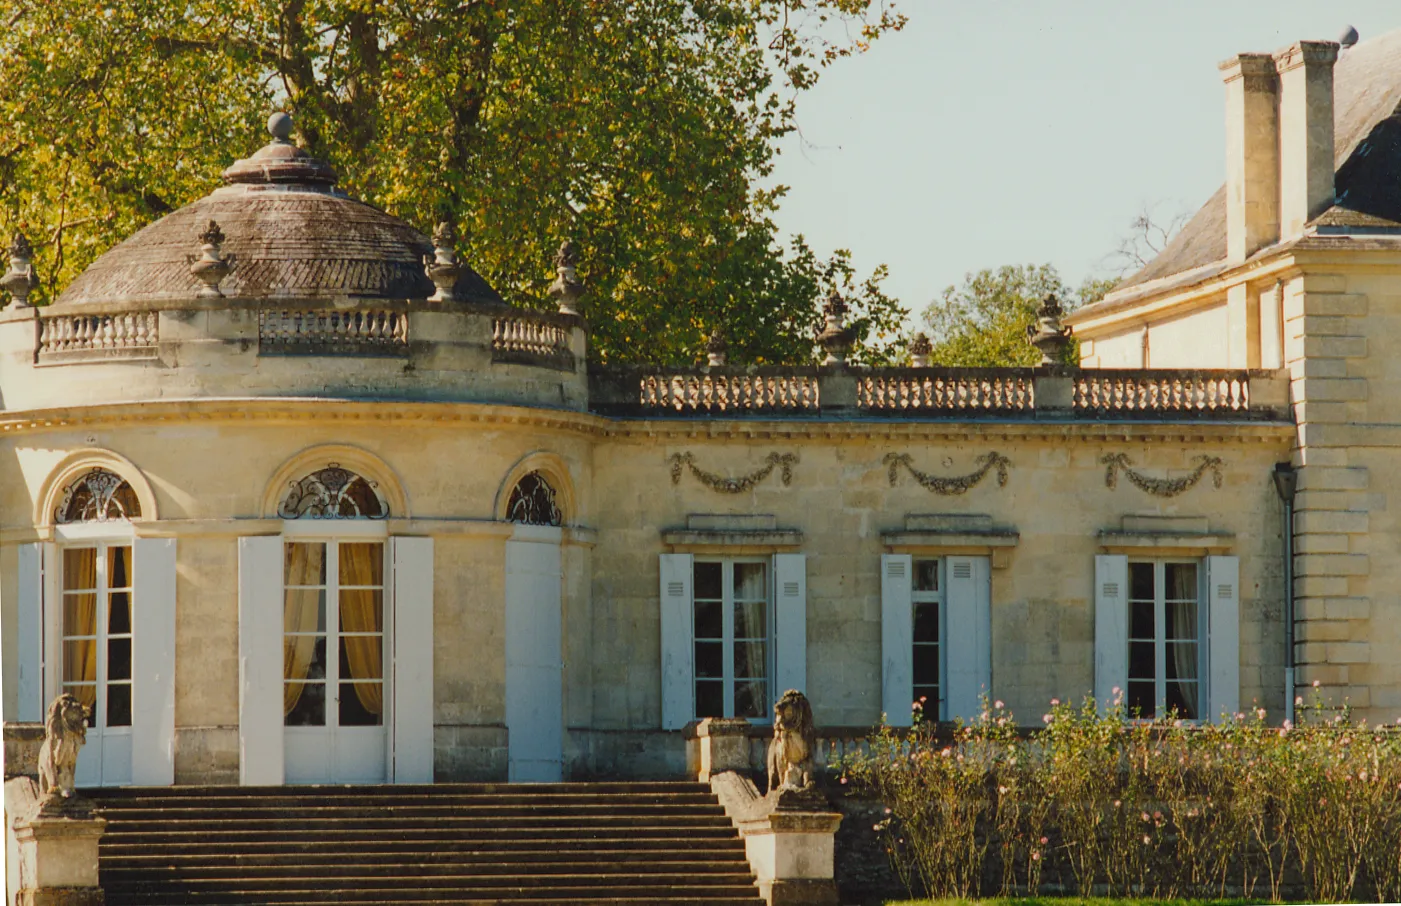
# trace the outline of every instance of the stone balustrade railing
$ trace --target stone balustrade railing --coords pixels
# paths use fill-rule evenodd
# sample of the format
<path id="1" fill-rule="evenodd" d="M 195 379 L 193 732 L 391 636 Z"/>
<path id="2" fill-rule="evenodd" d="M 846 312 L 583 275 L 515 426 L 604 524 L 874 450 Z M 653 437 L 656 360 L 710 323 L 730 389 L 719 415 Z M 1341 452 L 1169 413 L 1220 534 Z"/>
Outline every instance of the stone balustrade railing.
<path id="1" fill-rule="evenodd" d="M 380 310 L 345 311 L 325 310 L 275 310 L 259 312 L 258 319 L 260 353 L 265 354 L 288 355 L 310 354 L 405 355 L 408 347 L 407 317 L 404 313 Z"/>
<path id="2" fill-rule="evenodd" d="M 1157 417 L 1187 414 L 1238 414 L 1250 411 L 1250 377 L 1248 372 L 1217 370 L 1186 371 L 1176 370 L 1103 369 L 1082 371 L 1075 375 L 1074 405 L 1076 410 L 1110 416 L 1118 414 Z"/>
<path id="3" fill-rule="evenodd" d="M 1271 420 L 1288 418 L 1288 382 L 1281 374 L 1257 370 L 1085 370 L 1070 368 L 754 368 L 728 367 L 659 369 L 652 367 L 597 367 L 591 372 L 590 406 L 599 413 L 640 417 L 835 416 L 894 418 L 989 418 L 1087 420 Z"/>
<path id="4" fill-rule="evenodd" d="M 37 354 L 40 362 L 58 362 L 75 359 L 146 358 L 156 356 L 159 341 L 157 312 L 129 312 L 116 314 L 88 315 L 69 315 L 43 318 L 40 322 Z"/>
<path id="5" fill-rule="evenodd" d="M 1034 374 L 1033 369 L 985 369 L 885 369 L 856 377 L 857 403 L 860 408 L 885 412 L 952 412 L 1013 413 L 1035 409 Z"/>
<path id="6" fill-rule="evenodd" d="M 492 359 L 497 362 L 512 362 L 556 368 L 560 370 L 571 371 L 575 368 L 576 360 L 570 348 L 570 328 L 556 317 L 547 313 L 523 312 L 493 318 L 492 333 Z"/>

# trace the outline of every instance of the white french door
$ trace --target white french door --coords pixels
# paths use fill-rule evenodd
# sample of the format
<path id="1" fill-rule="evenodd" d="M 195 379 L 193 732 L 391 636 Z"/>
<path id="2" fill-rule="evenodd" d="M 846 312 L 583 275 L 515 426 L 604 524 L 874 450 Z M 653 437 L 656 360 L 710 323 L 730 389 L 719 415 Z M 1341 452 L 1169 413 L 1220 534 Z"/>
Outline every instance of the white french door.
<path id="1" fill-rule="evenodd" d="M 59 589 L 60 605 L 55 636 L 58 644 L 60 692 L 72 694 L 90 710 L 86 744 L 79 750 L 76 781 L 79 787 L 124 785 L 132 783 L 133 663 L 133 560 L 131 543 L 97 543 L 81 546 L 66 546 L 60 550 Z"/>
<path id="2" fill-rule="evenodd" d="M 384 782 L 387 778 L 387 733 L 390 693 L 385 653 L 393 650 L 386 637 L 390 604 L 386 592 L 386 544 L 378 540 L 289 540 L 283 544 L 283 692 L 285 780 L 290 783 L 339 782 Z"/>

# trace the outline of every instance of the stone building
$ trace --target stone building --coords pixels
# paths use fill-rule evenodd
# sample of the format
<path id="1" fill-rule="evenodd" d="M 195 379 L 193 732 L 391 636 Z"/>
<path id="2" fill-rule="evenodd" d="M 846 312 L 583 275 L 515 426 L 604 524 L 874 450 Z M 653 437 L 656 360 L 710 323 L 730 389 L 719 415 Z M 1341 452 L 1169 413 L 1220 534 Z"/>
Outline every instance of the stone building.
<path id="1" fill-rule="evenodd" d="M 18 301 L 0 312 L 0 595 L 7 741 L 20 739 L 55 694 L 68 690 L 95 710 L 80 764 L 80 785 L 249 784 L 678 777 L 686 772 L 686 728 L 701 716 L 765 718 L 783 689 L 805 689 L 827 739 L 858 735 L 882 718 L 905 721 L 916 699 L 943 719 L 975 716 L 986 693 L 1034 724 L 1050 699 L 1122 695 L 1146 713 L 1170 707 L 1201 721 L 1257 703 L 1281 717 L 1291 699 L 1289 612 L 1297 616 L 1297 677 L 1388 721 L 1401 703 L 1401 623 L 1386 616 L 1401 560 L 1391 489 L 1401 412 L 1388 389 L 1401 307 L 1401 32 L 1351 48 L 1304 42 L 1276 55 L 1242 55 L 1226 65 L 1229 180 L 1159 259 L 1101 303 L 1073 315 L 1085 367 L 970 370 L 848 367 L 840 299 L 829 303 L 828 363 L 810 368 L 708 367 L 590 369 L 571 250 L 559 257 L 558 313 L 510 308 L 454 251 L 449 230 L 433 237 L 337 191 L 332 170 L 291 144 L 286 119 L 273 122 L 274 141 L 224 173 L 225 186 L 140 231 L 102 257 L 48 308 L 26 306 L 28 251 L 17 243 L 2 284 Z M 1295 482 L 1293 556 L 1277 486 Z"/>

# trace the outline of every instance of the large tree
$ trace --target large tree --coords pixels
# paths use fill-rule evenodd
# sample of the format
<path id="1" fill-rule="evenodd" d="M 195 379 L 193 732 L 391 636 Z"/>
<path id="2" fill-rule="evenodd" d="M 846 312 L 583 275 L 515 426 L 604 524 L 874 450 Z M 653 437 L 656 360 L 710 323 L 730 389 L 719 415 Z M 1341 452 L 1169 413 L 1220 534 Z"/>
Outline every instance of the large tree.
<path id="1" fill-rule="evenodd" d="M 698 356 L 711 329 L 725 329 L 736 361 L 809 361 L 820 299 L 835 286 L 847 291 L 858 326 L 873 338 L 894 336 L 904 312 L 879 289 L 883 270 L 858 280 L 844 253 L 822 258 L 797 236 L 784 249 L 771 216 L 784 190 L 758 188 L 771 172 L 777 139 L 795 129 L 795 100 L 830 65 L 904 23 L 885 0 L 82 0 L 20 0 L 0 17 L 0 229 L 28 229 L 38 248 L 43 294 L 50 298 L 115 240 L 215 187 L 219 170 L 264 142 L 260 126 L 274 107 L 293 111 L 302 144 L 338 168 L 344 188 L 428 230 L 439 218 L 456 222 L 466 258 L 514 304 L 542 304 L 554 247 L 567 236 L 583 249 L 580 271 L 592 290 L 593 349 L 601 360 L 686 360 Z M 879 359 L 878 341 L 865 354 Z"/>
<path id="2" fill-rule="evenodd" d="M 1088 278 L 1076 289 L 1066 285 L 1052 264 L 1025 264 L 983 270 L 967 274 L 961 286 L 950 286 L 924 310 L 924 318 L 934 341 L 930 364 L 967 367 L 1036 365 L 1041 355 L 1027 340 L 1027 328 L 1036 322 L 1036 312 L 1047 295 L 1056 295 L 1066 312 L 1101 299 L 1118 280 Z M 1078 344 L 1073 343 L 1067 349 L 1066 364 L 1078 362 Z"/>

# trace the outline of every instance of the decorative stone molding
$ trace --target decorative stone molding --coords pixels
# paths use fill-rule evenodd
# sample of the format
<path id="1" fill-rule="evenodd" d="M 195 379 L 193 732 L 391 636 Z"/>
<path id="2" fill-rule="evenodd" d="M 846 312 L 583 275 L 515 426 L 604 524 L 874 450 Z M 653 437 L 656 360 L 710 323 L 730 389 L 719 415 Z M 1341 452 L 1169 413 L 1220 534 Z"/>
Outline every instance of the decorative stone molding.
<path id="1" fill-rule="evenodd" d="M 407 518 L 411 516 L 409 504 L 402 482 L 392 468 L 375 454 L 354 446 L 334 444 L 314 446 L 301 451 L 288 459 L 274 474 L 263 492 L 260 509 L 263 518 L 282 519 L 281 508 L 290 488 L 307 476 L 333 463 L 362 477 L 373 484 L 375 493 L 382 502 L 385 509 L 395 517 Z"/>
<path id="2" fill-rule="evenodd" d="M 915 368 L 929 368 L 929 358 L 932 352 L 932 343 L 926 334 L 921 332 L 916 334 L 911 343 L 909 348 L 911 355 L 911 365 Z"/>
<path id="3" fill-rule="evenodd" d="M 586 289 L 577 276 L 577 248 L 573 242 L 567 240 L 561 244 L 555 259 L 557 278 L 549 288 L 549 292 L 557 301 L 558 309 L 561 314 L 572 316 L 581 316 L 581 302 Z"/>
<path id="4" fill-rule="evenodd" d="M 33 516 L 34 526 L 50 526 L 55 524 L 55 514 L 64 507 L 63 501 L 70 487 L 95 470 L 104 470 L 117 474 L 134 491 L 138 504 L 138 514 L 133 517 L 134 521 L 149 524 L 159 520 L 155 495 L 149 483 L 139 468 L 128 459 L 110 451 L 97 448 L 88 448 L 75 451 L 64 458 L 52 472 L 38 501 Z"/>
<path id="5" fill-rule="evenodd" d="M 10 293 L 17 308 L 29 308 L 28 297 L 39 282 L 32 268 L 33 247 L 22 232 L 16 234 L 9 249 L 9 269 L 0 279 L 0 288 Z"/>
<path id="6" fill-rule="evenodd" d="M 456 240 L 455 230 L 450 222 L 442 222 L 437 225 L 432 236 L 434 251 L 432 256 L 425 255 L 423 259 L 425 274 L 435 284 L 436 292 L 426 300 L 435 303 L 451 303 L 457 301 L 454 291 L 462 269 L 454 248 Z"/>
<path id="7" fill-rule="evenodd" d="M 1113 453 L 1102 456 L 1100 463 L 1106 465 L 1105 482 L 1107 488 L 1117 488 L 1117 475 L 1121 470 L 1133 485 L 1150 494 L 1161 497 L 1175 497 L 1195 487 L 1207 472 L 1211 472 L 1213 486 L 1218 489 L 1222 486 L 1222 469 L 1224 462 L 1221 458 L 1207 455 L 1199 455 L 1193 458 L 1197 465 L 1191 473 L 1176 479 L 1158 478 L 1147 476 L 1133 469 L 1131 461 L 1125 453 Z"/>
<path id="8" fill-rule="evenodd" d="M 1070 340 L 1071 328 L 1062 326 L 1061 319 L 1064 310 L 1054 294 L 1048 294 L 1037 312 L 1037 324 L 1027 326 L 1027 338 L 1029 343 L 1041 353 L 1040 366 L 1060 364 Z"/>
<path id="9" fill-rule="evenodd" d="M 705 471 L 696 466 L 692 452 L 673 454 L 668 460 L 671 467 L 672 485 L 680 484 L 683 467 L 687 468 L 699 481 L 718 492 L 725 493 L 741 493 L 749 490 L 765 479 L 777 468 L 781 469 L 780 475 L 783 486 L 790 486 L 792 475 L 792 466 L 799 461 L 798 454 L 771 452 L 767 457 L 765 466 L 747 475 L 736 478 L 727 477 Z"/>
<path id="10" fill-rule="evenodd" d="M 977 461 L 981 467 L 968 475 L 952 477 L 939 477 L 915 469 L 910 454 L 888 453 L 883 461 L 888 467 L 889 484 L 894 487 L 897 483 L 898 470 L 901 465 L 926 489 L 945 496 L 961 495 L 980 483 L 989 472 L 996 470 L 998 487 L 1005 487 L 1011 462 L 1000 453 L 993 451 L 979 457 Z"/>
<path id="11" fill-rule="evenodd" d="M 844 365 L 848 354 L 856 342 L 856 331 L 844 323 L 850 307 L 838 292 L 834 290 L 827 299 L 823 311 L 826 327 L 817 335 L 817 342 L 827 351 L 823 364 L 830 366 Z"/>
<path id="12" fill-rule="evenodd" d="M 197 259 L 193 260 L 189 272 L 204 285 L 195 294 L 201 298 L 219 298 L 223 296 L 220 286 L 222 281 L 232 270 L 236 262 L 236 256 L 222 254 L 222 246 L 226 238 L 222 230 L 216 221 L 210 220 L 208 226 L 199 236 L 201 252 Z"/>

